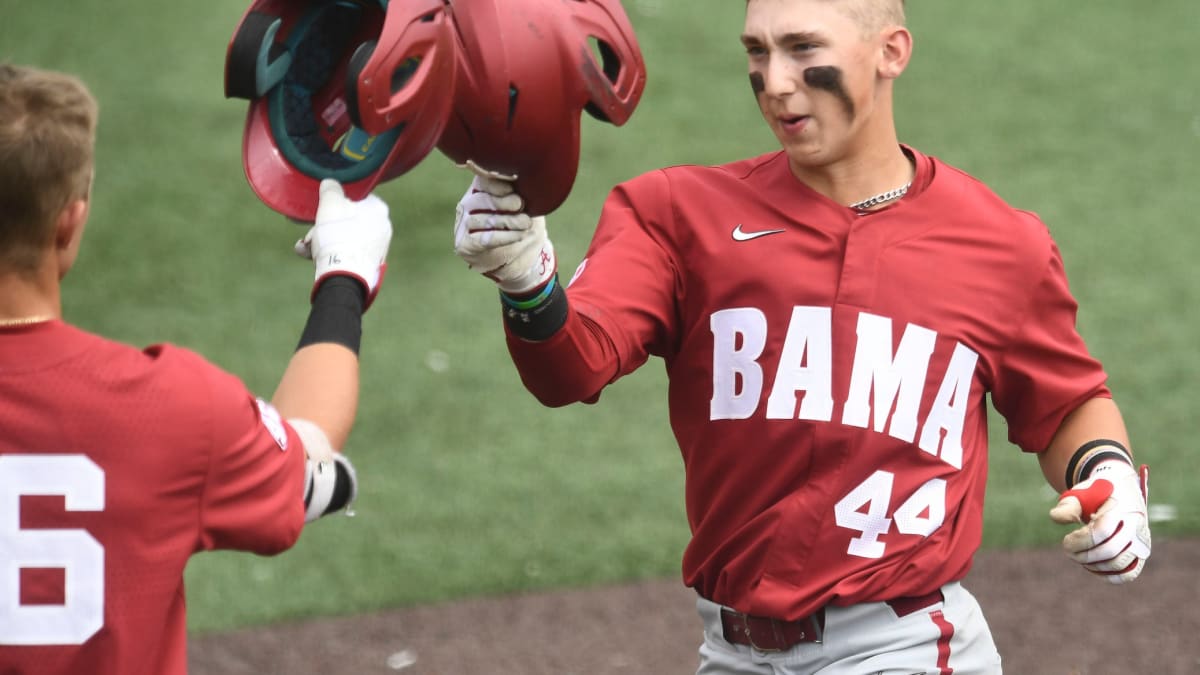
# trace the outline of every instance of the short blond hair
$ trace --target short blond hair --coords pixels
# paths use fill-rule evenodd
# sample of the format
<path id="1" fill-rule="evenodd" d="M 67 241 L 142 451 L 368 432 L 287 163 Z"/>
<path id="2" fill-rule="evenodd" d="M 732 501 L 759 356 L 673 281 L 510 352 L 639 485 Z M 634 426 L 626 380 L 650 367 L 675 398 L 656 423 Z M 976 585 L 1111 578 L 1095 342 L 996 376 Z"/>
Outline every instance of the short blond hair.
<path id="1" fill-rule="evenodd" d="M 30 67 L 0 63 L 0 268 L 27 271 L 34 270 L 52 239 L 58 215 L 73 199 L 88 198 L 92 179 L 98 104 L 84 83 L 76 76 Z"/>
<path id="2" fill-rule="evenodd" d="M 824 0 L 822 1 L 835 3 L 840 11 L 854 21 L 861 29 L 864 35 L 872 34 L 890 25 L 906 26 L 905 5 L 905 0 Z"/>
<path id="3" fill-rule="evenodd" d="M 839 9 L 853 20 L 862 30 L 866 34 L 872 34 L 888 26 L 906 26 L 906 20 L 904 6 L 904 0 L 828 0 L 837 4 Z"/>

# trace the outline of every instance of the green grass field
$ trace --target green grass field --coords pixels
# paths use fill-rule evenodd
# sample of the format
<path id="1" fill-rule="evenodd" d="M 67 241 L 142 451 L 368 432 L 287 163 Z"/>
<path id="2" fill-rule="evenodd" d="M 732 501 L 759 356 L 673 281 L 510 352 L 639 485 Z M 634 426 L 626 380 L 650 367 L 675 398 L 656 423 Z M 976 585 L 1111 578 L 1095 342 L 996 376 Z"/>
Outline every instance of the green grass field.
<path id="1" fill-rule="evenodd" d="M 469 178 L 436 151 L 416 170 L 378 189 L 391 205 L 396 228 L 386 287 L 366 321 L 361 417 L 348 447 L 363 481 L 357 516 L 321 521 L 307 530 L 297 548 L 275 559 L 220 552 L 196 557 L 187 571 L 191 626 L 198 631 L 536 588 L 578 586 L 677 573 L 688 530 L 682 511 L 682 465 L 667 425 L 662 368 L 657 360 L 609 389 L 598 405 L 545 410 L 523 391 L 504 348 L 495 294 L 487 281 L 469 273 L 451 252 L 452 212 Z M 917 51 L 897 93 L 901 139 L 977 175 L 1012 203 L 1037 212 L 1052 226 L 1081 305 L 1080 326 L 1094 353 L 1105 361 L 1140 457 L 1154 466 L 1153 502 L 1176 506 L 1177 519 L 1156 524 L 1156 537 L 1195 535 L 1200 528 L 1200 496 L 1186 484 L 1199 459 L 1190 394 L 1199 377 L 1197 300 L 1200 126 L 1200 54 L 1194 39 L 1200 16 L 1193 0 L 1062 2 L 923 0 L 908 5 Z M 69 321 L 134 344 L 169 341 L 196 349 L 269 397 L 306 316 L 311 266 L 290 253 L 301 230 L 256 201 L 241 172 L 240 145 L 245 103 L 222 98 L 225 47 L 247 3 L 224 0 L 188 3 L 119 0 L 25 3 L 0 0 L 0 59 L 71 71 L 86 78 L 102 103 L 94 213 L 79 265 L 66 282 L 64 305 Z M 720 163 L 774 148 L 748 91 L 740 35 L 743 3 L 732 0 L 627 0 L 649 69 L 649 85 L 630 124 L 616 129 L 585 118 L 582 165 L 571 197 L 549 222 L 563 268 L 572 269 L 583 253 L 607 188 L 644 171 L 674 163 Z M 1050 546 L 1063 534 L 1045 515 L 1053 501 L 1033 459 L 1006 443 L 1003 422 L 995 420 L 986 547 Z"/>

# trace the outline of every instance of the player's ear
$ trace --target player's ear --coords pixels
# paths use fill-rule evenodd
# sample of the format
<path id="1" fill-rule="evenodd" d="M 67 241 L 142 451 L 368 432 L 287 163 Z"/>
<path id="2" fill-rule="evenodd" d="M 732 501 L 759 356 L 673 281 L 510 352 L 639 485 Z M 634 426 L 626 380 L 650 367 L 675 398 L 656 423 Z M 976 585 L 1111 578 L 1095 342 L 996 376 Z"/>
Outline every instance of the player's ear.
<path id="1" fill-rule="evenodd" d="M 881 32 L 880 57 L 878 72 L 879 76 L 888 79 L 898 78 L 907 66 L 912 54 L 913 42 L 911 33 L 902 26 L 890 25 Z"/>
<path id="2" fill-rule="evenodd" d="M 56 223 L 54 240 L 55 252 L 58 268 L 58 275 L 60 280 L 72 266 L 76 259 L 89 213 L 90 201 L 86 198 L 74 198 L 61 210 Z"/>

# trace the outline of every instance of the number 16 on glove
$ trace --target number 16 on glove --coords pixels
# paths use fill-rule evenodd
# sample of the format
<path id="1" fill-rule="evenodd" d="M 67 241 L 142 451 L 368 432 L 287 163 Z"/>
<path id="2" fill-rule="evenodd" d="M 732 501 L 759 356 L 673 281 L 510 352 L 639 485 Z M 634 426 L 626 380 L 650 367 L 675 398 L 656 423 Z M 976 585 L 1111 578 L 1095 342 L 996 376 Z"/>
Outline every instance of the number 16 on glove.
<path id="1" fill-rule="evenodd" d="M 373 193 L 357 203 L 347 198 L 340 183 L 332 179 L 323 179 L 319 186 L 319 204 L 314 224 L 295 245 L 295 252 L 302 257 L 312 259 L 315 264 L 315 281 L 311 291 L 314 298 L 323 280 L 333 276 L 347 276 L 357 280 L 363 285 L 366 295 L 365 309 L 373 302 L 379 290 L 386 268 L 386 260 L 392 234 L 392 228 L 387 204 Z"/>
<path id="2" fill-rule="evenodd" d="M 1062 541 L 1066 554 L 1090 572 L 1102 576 L 1115 585 L 1134 580 L 1139 576 L 1151 551 L 1151 538 L 1147 508 L 1148 490 L 1148 467 L 1143 465 L 1137 470 L 1124 461 L 1115 460 L 1104 462 L 1095 467 L 1088 478 L 1061 494 L 1059 501 L 1050 513 L 1051 519 L 1060 524 L 1083 523 L 1081 527 L 1067 534 Z"/>

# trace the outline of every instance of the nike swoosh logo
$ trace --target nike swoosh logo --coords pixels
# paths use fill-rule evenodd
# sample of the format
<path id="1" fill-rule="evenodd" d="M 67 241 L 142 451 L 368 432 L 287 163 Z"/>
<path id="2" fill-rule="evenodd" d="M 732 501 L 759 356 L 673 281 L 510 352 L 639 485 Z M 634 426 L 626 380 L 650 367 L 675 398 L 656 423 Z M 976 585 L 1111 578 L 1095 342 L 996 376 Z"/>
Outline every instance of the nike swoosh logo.
<path id="1" fill-rule="evenodd" d="M 773 234 L 785 232 L 784 229 L 767 230 L 752 232 L 744 232 L 740 223 L 732 230 L 732 238 L 736 241 L 742 242 Z"/>

